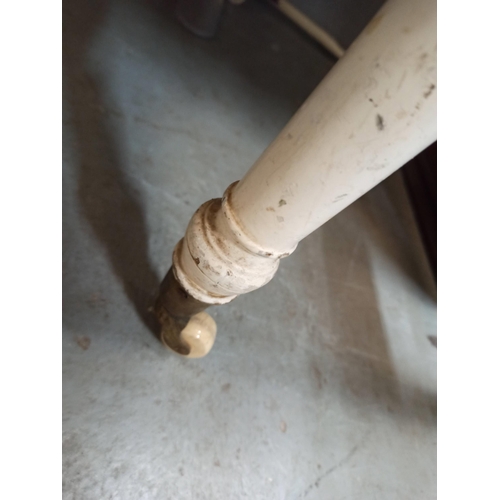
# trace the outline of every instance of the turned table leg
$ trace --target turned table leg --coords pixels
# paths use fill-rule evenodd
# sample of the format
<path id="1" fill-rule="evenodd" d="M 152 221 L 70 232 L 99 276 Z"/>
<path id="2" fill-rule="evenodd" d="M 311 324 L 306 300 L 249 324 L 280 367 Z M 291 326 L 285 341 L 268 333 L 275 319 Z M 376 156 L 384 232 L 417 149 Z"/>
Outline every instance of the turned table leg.
<path id="1" fill-rule="evenodd" d="M 389 0 L 239 183 L 230 184 L 222 199 L 209 200 L 197 210 L 189 224 L 184 237 L 177 245 L 173 254 L 173 264 L 162 284 L 154 309 L 162 325 L 163 342 L 181 355 L 200 358 L 209 351 L 215 339 L 216 324 L 204 310 L 211 305 L 224 304 L 269 282 L 277 271 L 280 259 L 290 255 L 301 240 L 364 194 L 436 140 L 436 0 Z"/>

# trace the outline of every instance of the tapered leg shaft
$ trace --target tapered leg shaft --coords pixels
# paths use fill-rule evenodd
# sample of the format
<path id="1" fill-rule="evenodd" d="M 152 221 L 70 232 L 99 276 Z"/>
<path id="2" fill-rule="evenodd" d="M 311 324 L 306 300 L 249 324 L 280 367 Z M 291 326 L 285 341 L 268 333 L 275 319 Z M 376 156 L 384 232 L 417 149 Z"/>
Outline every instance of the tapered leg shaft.
<path id="1" fill-rule="evenodd" d="M 380 182 L 436 140 L 436 0 L 389 0 L 240 182 L 229 185 L 222 199 L 210 200 L 199 208 L 191 220 L 185 234 L 174 250 L 172 268 L 162 285 L 155 310 L 164 327 L 163 340 L 180 354 L 204 353 L 202 344 L 190 345 L 186 339 L 193 335 L 201 342 L 205 337 L 209 339 L 205 345 L 211 347 L 216 329 L 201 311 L 208 306 L 227 303 L 239 295 L 260 288 L 273 278 L 281 259 L 291 254 L 301 240 Z M 196 332 L 190 332 L 194 323 Z"/>

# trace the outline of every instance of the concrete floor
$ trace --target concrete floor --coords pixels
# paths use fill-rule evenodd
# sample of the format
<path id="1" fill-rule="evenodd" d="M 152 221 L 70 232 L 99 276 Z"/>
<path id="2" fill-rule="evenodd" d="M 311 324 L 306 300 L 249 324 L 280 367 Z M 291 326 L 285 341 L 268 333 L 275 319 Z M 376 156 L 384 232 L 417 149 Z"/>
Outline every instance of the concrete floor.
<path id="1" fill-rule="evenodd" d="M 129 499 L 428 499 L 436 497 L 436 349 L 428 337 L 436 335 L 435 288 L 399 173 L 394 175 L 301 243 L 295 253 L 283 261 L 275 279 L 265 287 L 211 312 L 220 328 L 212 353 L 202 360 L 183 360 L 163 348 L 154 337 L 147 308 L 170 262 L 171 252 L 196 208 L 207 199 L 220 196 L 227 185 L 242 176 L 330 68 L 335 61 L 264 4 L 254 1 L 228 8 L 216 40 L 206 41 L 193 36 L 176 23 L 170 2 L 116 1 L 66 1 L 64 5 L 63 268 L 63 498 L 76 500 Z"/>

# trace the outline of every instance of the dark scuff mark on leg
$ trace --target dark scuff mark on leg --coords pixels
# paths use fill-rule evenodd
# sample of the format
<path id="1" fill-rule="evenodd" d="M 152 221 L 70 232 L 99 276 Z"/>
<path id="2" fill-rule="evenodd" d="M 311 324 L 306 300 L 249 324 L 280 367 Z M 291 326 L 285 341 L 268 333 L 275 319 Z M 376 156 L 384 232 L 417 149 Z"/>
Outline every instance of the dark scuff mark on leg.
<path id="1" fill-rule="evenodd" d="M 432 93 L 435 88 L 435 85 L 433 84 L 432 83 L 429 87 L 429 88 L 423 95 L 424 98 L 428 98 Z"/>
<path id="2" fill-rule="evenodd" d="M 380 131 L 384 130 L 385 126 L 384 120 L 382 116 L 379 114 L 377 114 L 376 119 L 376 125 L 378 130 Z"/>

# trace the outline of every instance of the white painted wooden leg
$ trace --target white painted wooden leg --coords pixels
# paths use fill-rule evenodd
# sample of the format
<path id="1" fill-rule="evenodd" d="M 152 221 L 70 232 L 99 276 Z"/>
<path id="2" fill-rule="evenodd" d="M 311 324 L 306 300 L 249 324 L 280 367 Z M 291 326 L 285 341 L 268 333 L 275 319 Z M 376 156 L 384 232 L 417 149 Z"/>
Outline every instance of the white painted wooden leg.
<path id="1" fill-rule="evenodd" d="M 230 185 L 222 199 L 211 200 L 200 207 L 191 220 L 184 237 L 174 250 L 170 286 L 164 285 L 156 305 L 156 312 L 165 325 L 163 339 L 179 353 L 188 354 L 191 348 L 186 342 L 174 345 L 190 317 L 208 306 L 227 303 L 239 295 L 259 288 L 272 279 L 282 258 L 291 254 L 301 240 L 380 182 L 436 140 L 436 0 L 389 0 L 241 181 Z M 177 330 L 173 333 L 172 322 L 164 320 L 167 316 L 178 320 Z M 199 335 L 213 335 L 207 331 Z"/>

